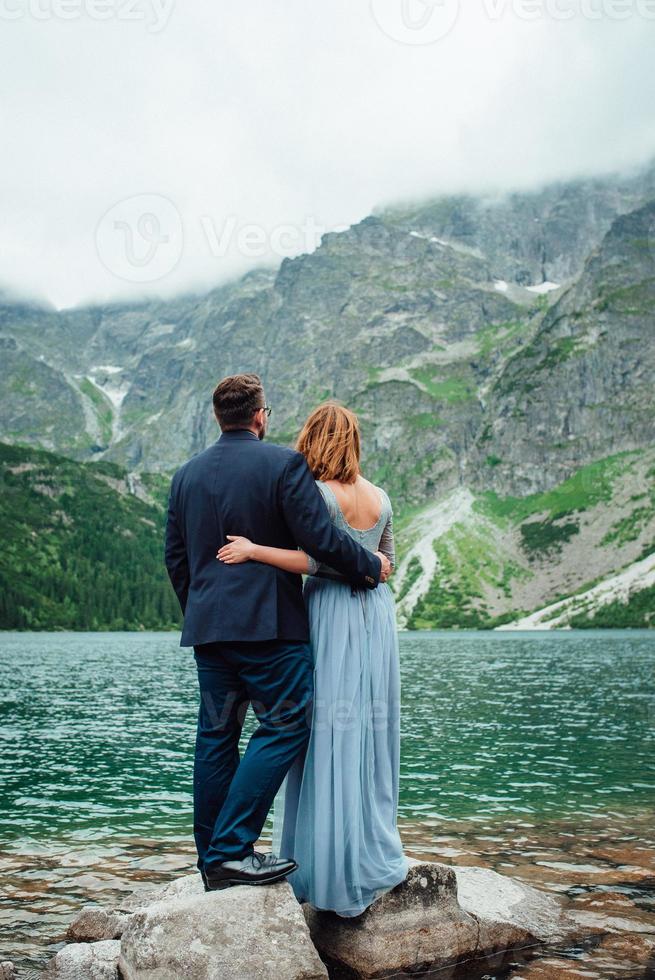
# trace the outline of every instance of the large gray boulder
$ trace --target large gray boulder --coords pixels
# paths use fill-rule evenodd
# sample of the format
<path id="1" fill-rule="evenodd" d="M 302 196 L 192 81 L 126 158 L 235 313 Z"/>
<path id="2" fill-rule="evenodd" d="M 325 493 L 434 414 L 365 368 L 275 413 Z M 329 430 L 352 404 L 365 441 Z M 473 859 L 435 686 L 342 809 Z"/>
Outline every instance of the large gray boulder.
<path id="1" fill-rule="evenodd" d="M 84 906 L 77 914 L 68 927 L 66 937 L 69 941 L 79 943 L 120 938 L 128 923 L 130 916 L 136 911 L 145 909 L 154 903 L 172 898 L 193 895 L 203 895 L 204 891 L 201 876 L 197 873 L 182 876 L 162 885 L 140 889 L 121 898 L 113 908 L 105 908 L 98 906 Z"/>
<path id="2" fill-rule="evenodd" d="M 515 879 L 499 874 L 491 869 L 478 867 L 454 867 L 457 880 L 457 899 L 462 908 L 478 920 L 480 928 L 478 943 L 480 952 L 486 955 L 496 951 L 555 941 L 570 933 L 573 925 L 555 898 L 550 894 L 536 889 Z"/>
<path id="3" fill-rule="evenodd" d="M 564 927 L 561 909 L 555 898 L 485 868 L 452 868 L 442 864 L 412 862 L 406 881 L 381 897 L 360 918 L 347 919 L 305 907 L 305 914 L 314 944 L 326 961 L 359 978 L 379 978 L 395 973 L 446 969 L 466 961 L 487 959 L 496 968 L 508 950 L 531 946 L 561 937 Z"/>
<path id="4" fill-rule="evenodd" d="M 303 915 L 290 886 L 286 882 L 265 887 L 240 886 L 206 894 L 193 883 L 186 884 L 182 879 L 175 892 L 148 906 L 132 912 L 122 936 L 119 966 L 122 980 L 171 980 L 178 977 L 188 980 L 326 980 L 327 971 L 311 941 Z"/>
<path id="5" fill-rule="evenodd" d="M 106 940 L 101 942 L 87 943 L 73 943 L 62 948 L 50 962 L 45 972 L 45 976 L 50 980 L 120 980 L 118 970 L 118 959 L 120 951 L 120 943 L 115 940 Z"/>
<path id="6" fill-rule="evenodd" d="M 89 943 L 104 940 L 119 939 L 128 921 L 128 915 L 119 911 L 105 909 L 95 906 L 84 906 L 67 928 L 66 937 L 71 943 Z"/>
<path id="7" fill-rule="evenodd" d="M 200 896 L 205 894 L 201 874 L 197 872 L 180 876 L 164 884 L 140 889 L 123 897 L 115 907 L 117 913 L 131 913 L 148 908 L 152 904 L 174 898 L 193 896 Z"/>

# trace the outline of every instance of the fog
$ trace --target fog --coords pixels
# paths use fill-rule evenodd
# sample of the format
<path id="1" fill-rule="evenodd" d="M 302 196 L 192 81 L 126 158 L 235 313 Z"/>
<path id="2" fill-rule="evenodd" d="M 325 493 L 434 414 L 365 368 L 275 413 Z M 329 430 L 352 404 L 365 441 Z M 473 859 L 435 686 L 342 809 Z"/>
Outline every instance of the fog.
<path id="1" fill-rule="evenodd" d="M 635 168 L 655 156 L 654 82 L 655 0 L 371 0 L 370 4 L 341 0 L 321 5 L 299 2 L 171 0 L 0 0 L 0 67 L 2 94 L 0 285 L 11 291 L 48 300 L 58 307 L 206 289 L 253 268 L 314 248 L 323 230 L 346 227 L 387 203 L 448 193 L 532 188 L 555 179 Z"/>

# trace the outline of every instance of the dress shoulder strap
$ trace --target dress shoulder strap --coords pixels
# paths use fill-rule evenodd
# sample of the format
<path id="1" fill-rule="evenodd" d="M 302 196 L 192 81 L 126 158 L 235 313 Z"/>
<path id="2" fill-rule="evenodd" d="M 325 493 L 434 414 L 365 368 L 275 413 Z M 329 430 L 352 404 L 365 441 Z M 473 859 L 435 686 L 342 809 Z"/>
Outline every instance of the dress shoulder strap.
<path id="1" fill-rule="evenodd" d="M 319 480 L 316 481 L 317 486 L 325 501 L 332 521 L 335 522 L 338 518 L 340 512 L 340 508 L 334 491 L 325 483 Z"/>
<path id="2" fill-rule="evenodd" d="M 383 487 L 375 486 L 380 496 L 382 504 L 381 519 L 384 517 L 387 518 L 392 514 L 392 505 L 389 497 Z"/>

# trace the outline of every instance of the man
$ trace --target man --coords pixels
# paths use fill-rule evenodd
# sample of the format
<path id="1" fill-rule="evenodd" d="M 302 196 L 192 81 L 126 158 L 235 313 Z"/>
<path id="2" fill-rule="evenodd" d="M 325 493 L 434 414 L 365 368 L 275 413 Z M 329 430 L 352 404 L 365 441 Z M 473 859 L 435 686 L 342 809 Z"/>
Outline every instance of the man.
<path id="1" fill-rule="evenodd" d="M 172 480 L 166 534 L 166 566 L 185 616 L 181 645 L 193 645 L 201 695 L 194 767 L 194 830 L 199 866 L 207 891 L 235 884 L 264 884 L 279 880 L 296 868 L 294 861 L 253 851 L 274 797 L 289 767 L 308 742 L 313 692 L 313 667 L 301 577 L 254 561 L 229 566 L 215 559 L 228 534 L 239 533 L 261 544 L 284 548 L 298 547 L 348 577 L 354 586 L 373 588 L 390 573 L 387 558 L 358 546 L 350 536 L 335 528 L 303 456 L 294 450 L 263 443 L 269 413 L 260 379 L 255 373 L 224 378 L 213 392 L 214 411 L 222 433 L 216 443 L 181 466 Z M 251 703 L 259 723 L 241 760 L 237 748 L 247 704 Z"/>

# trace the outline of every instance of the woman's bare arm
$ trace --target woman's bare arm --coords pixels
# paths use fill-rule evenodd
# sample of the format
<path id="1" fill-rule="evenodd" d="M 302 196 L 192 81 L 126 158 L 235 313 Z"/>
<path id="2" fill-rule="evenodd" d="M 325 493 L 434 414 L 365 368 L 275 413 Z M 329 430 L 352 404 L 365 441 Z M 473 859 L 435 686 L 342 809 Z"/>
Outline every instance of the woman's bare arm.
<path id="1" fill-rule="evenodd" d="M 284 549 L 259 545 L 242 536 L 227 535 L 227 539 L 230 543 L 223 546 L 215 557 L 227 564 L 241 563 L 250 560 L 272 565 L 286 571 L 301 574 L 307 574 L 310 570 L 310 562 L 306 553 L 301 550 Z"/>
<path id="2" fill-rule="evenodd" d="M 249 539 L 242 536 L 226 535 L 230 543 L 221 547 L 217 553 L 216 558 L 227 564 L 233 564 L 245 562 L 250 560 L 268 564 L 293 573 L 314 575 L 318 571 L 319 563 L 302 550 L 293 550 L 257 545 Z M 384 565 L 382 551 L 374 552 L 381 561 L 381 576 L 380 581 L 386 582 L 391 572 L 391 565 Z"/>

